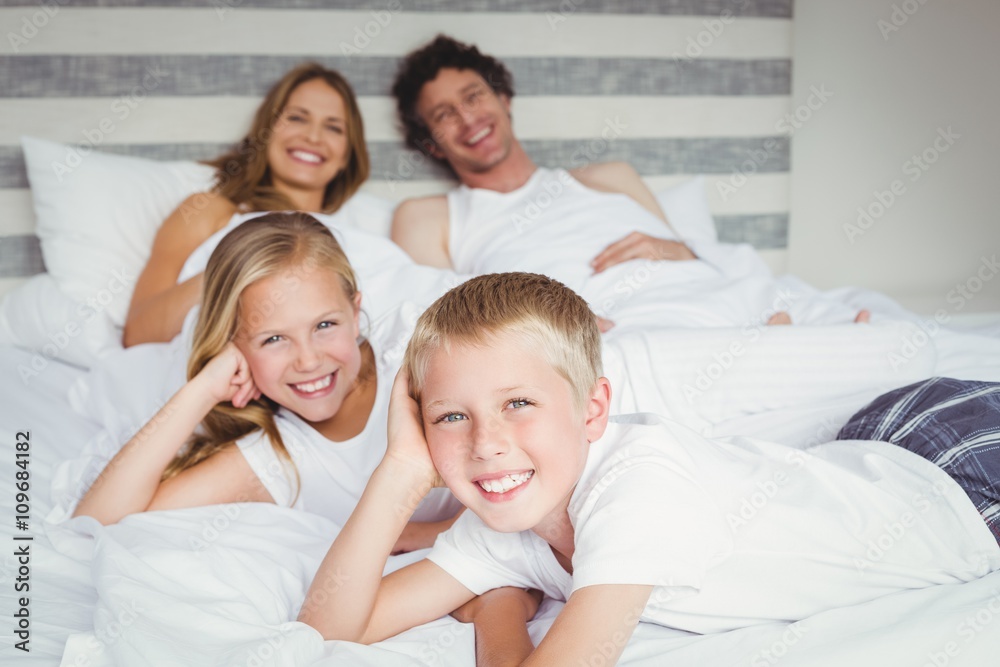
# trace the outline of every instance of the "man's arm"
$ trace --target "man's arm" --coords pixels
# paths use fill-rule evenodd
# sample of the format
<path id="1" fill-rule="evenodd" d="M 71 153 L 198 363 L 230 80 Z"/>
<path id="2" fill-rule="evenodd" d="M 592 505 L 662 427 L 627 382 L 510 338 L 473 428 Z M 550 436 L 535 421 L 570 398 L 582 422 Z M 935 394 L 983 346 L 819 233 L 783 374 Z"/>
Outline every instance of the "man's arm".
<path id="1" fill-rule="evenodd" d="M 612 162 L 591 164 L 572 170 L 571 175 L 584 185 L 592 189 L 600 191 L 626 194 L 673 229 L 666 217 L 655 196 L 646 185 L 634 167 L 625 162 L 618 161 Z"/>
<path id="2" fill-rule="evenodd" d="M 588 165 L 569 172 L 582 184 L 594 190 L 626 194 L 665 223 L 667 227 L 676 233 L 664 214 L 655 197 L 632 166 L 624 162 L 611 162 Z M 639 232 L 632 232 L 607 247 L 590 262 L 595 273 L 600 273 L 611 266 L 633 259 L 648 259 L 656 261 L 676 261 L 696 259 L 696 255 L 682 242 L 653 237 Z"/>
<path id="3" fill-rule="evenodd" d="M 391 239 L 402 248 L 418 263 L 434 267 L 448 269 L 453 268 L 448 248 L 448 237 L 449 215 L 447 199 L 443 194 L 430 197 L 407 200 L 399 204 L 394 213 L 391 230 Z"/>
<path id="4" fill-rule="evenodd" d="M 451 613 L 460 622 L 474 624 L 476 640 L 476 667 L 500 667 L 510 665 L 518 665 L 535 649 L 527 630 L 527 622 L 534 617 L 542 598 L 541 591 L 507 587 L 489 590 Z"/>

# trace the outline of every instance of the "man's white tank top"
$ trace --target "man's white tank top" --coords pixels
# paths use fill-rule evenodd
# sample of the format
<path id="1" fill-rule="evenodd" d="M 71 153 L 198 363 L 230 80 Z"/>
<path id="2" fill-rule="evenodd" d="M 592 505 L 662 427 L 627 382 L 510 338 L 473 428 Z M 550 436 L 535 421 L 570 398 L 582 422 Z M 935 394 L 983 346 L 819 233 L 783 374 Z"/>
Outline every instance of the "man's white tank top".
<path id="1" fill-rule="evenodd" d="M 463 275 L 515 271 L 541 273 L 561 281 L 586 299 L 596 314 L 614 320 L 621 331 L 626 326 L 731 326 L 743 321 L 745 295 L 722 289 L 728 282 L 716 268 L 701 260 L 669 262 L 636 259 L 618 264 L 596 275 L 589 263 L 607 247 L 635 230 L 656 238 L 677 239 L 670 227 L 626 194 L 596 191 L 583 185 L 563 169 L 538 169 L 524 185 L 508 194 L 462 186 L 448 194 L 449 216 L 449 252 L 455 269 Z M 720 300 L 724 303 L 711 305 L 705 302 Z"/>
<path id="2" fill-rule="evenodd" d="M 581 294 L 585 293 L 593 271 L 588 263 L 610 244 L 634 230 L 662 238 L 677 238 L 666 224 L 625 194 L 596 191 L 584 186 L 564 169 L 538 168 L 522 187 L 507 193 L 462 186 L 448 194 L 449 214 L 449 251 L 454 268 L 460 273 L 473 275 L 506 271 L 526 271 L 544 273 L 563 282 Z"/>

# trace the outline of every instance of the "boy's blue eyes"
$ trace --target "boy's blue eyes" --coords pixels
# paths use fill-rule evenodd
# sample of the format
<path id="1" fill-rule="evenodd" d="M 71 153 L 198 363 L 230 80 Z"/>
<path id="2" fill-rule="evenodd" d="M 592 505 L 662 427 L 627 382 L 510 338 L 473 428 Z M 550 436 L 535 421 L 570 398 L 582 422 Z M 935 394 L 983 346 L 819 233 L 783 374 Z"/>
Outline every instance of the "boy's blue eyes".
<path id="1" fill-rule="evenodd" d="M 436 419 L 434 423 L 453 423 L 469 419 L 465 414 L 456 412 L 451 412 L 440 416 Z M 514 399 L 505 403 L 505 407 L 517 409 L 529 406 L 535 403 L 528 399 Z"/>

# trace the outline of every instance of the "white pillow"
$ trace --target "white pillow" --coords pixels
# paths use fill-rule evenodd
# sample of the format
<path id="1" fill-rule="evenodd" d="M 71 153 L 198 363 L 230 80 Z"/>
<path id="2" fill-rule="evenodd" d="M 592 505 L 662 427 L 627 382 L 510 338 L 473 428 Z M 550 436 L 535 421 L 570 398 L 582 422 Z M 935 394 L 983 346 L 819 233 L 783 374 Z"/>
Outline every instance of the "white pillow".
<path id="1" fill-rule="evenodd" d="M 93 308 L 86 303 L 77 302 L 61 290 L 49 274 L 43 273 L 34 276 L 7 295 L 0 306 L 0 342 L 32 350 L 36 353 L 29 364 L 18 370 L 22 380 L 30 383 L 31 377 L 43 372 L 52 359 L 59 359 L 81 367 L 90 367 L 93 362 L 120 347 L 119 334 L 106 314 Z"/>
<path id="2" fill-rule="evenodd" d="M 704 176 L 700 175 L 696 177 L 657 193 L 656 197 L 668 220 L 682 240 L 692 245 L 714 244 L 718 243 L 717 231 L 709 207 L 704 185 Z"/>
<path id="3" fill-rule="evenodd" d="M 163 220 L 189 195 L 211 188 L 214 169 L 194 162 L 162 162 L 93 151 L 81 156 L 78 148 L 24 136 L 21 140 L 37 219 L 37 230 L 47 271 L 66 294 L 81 304 L 95 298 L 116 326 L 123 327 L 136 280 L 147 262 L 155 234 Z"/>

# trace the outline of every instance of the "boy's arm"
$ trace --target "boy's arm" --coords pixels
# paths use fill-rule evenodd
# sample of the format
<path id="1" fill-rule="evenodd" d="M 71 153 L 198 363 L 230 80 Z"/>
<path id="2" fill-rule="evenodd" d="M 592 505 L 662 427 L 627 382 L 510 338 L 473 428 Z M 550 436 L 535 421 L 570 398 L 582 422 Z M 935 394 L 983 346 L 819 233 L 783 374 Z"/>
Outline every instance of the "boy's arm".
<path id="1" fill-rule="evenodd" d="M 405 371 L 401 371 L 393 383 L 388 422 L 388 448 L 385 456 L 371 477 L 357 506 L 326 555 L 308 592 L 298 618 L 318 630 L 325 639 L 340 639 L 363 643 L 379 641 L 422 623 L 441 617 L 473 598 L 474 594 L 434 563 L 425 560 L 412 564 L 383 578 L 382 574 L 389 555 L 418 504 L 439 479 L 428 452 L 417 405 L 409 396 Z"/>
<path id="2" fill-rule="evenodd" d="M 591 664 L 592 659 L 599 655 L 601 664 L 616 664 L 638 622 L 653 589 L 651 585 L 605 585 L 586 586 L 574 592 L 540 644 L 521 664 L 542 666 Z"/>
<path id="3" fill-rule="evenodd" d="M 327 639 L 341 639 L 367 644 L 385 639 L 415 626 L 443 616 L 473 598 L 474 594 L 431 561 L 423 560 L 382 577 L 387 558 L 417 504 L 428 488 L 421 476 L 414 476 L 412 469 L 386 458 L 375 470 L 355 510 L 337 537 L 323 561 L 306 596 L 298 620 L 314 627 Z"/>
<path id="4" fill-rule="evenodd" d="M 485 594 L 471 604 L 479 604 L 477 609 L 469 613 L 475 624 L 477 667 L 578 665 L 591 664 L 596 656 L 601 664 L 616 664 L 639 620 L 653 588 L 649 585 L 595 585 L 582 588 L 573 593 L 538 647 L 534 651 L 525 625 L 533 614 L 527 615 L 524 601 L 512 595 L 524 592 L 512 589 L 496 589 Z M 464 609 L 452 614 L 463 621 Z"/>

